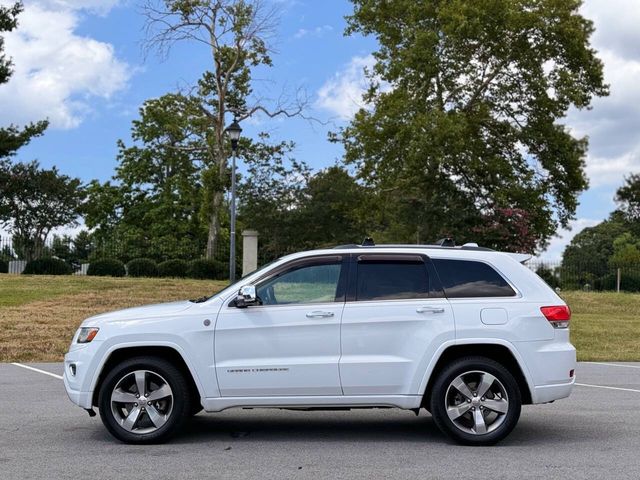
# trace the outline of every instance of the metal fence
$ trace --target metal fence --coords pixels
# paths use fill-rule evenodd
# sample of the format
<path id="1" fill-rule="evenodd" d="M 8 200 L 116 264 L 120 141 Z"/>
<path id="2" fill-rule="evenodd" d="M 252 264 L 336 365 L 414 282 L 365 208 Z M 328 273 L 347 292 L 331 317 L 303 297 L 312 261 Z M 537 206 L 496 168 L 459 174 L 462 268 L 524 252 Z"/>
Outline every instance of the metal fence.
<path id="1" fill-rule="evenodd" d="M 9 270 L 19 274 L 28 259 L 53 257 L 61 259 L 70 264 L 78 266 L 100 258 L 115 258 L 126 263 L 132 259 L 141 257 L 150 258 L 158 262 L 177 258 L 189 261 L 205 257 L 206 249 L 206 242 L 174 237 L 167 237 L 160 239 L 147 239 L 139 237 L 129 237 L 113 238 L 106 241 L 98 241 L 88 236 L 78 236 L 74 238 L 64 237 L 52 237 L 40 245 L 22 245 L 9 237 L 0 237 L 0 261 L 10 263 Z M 617 267 L 606 264 L 589 262 L 568 265 L 561 262 L 549 262 L 538 260 L 526 262 L 526 266 L 542 277 L 551 287 L 563 290 L 582 290 L 640 292 L 640 263 Z M 264 245 L 258 244 L 258 265 L 261 266 L 289 253 L 293 253 L 298 249 L 285 245 Z M 213 259 L 228 266 L 229 258 L 229 239 L 222 236 L 216 246 Z M 242 268 L 242 236 L 237 243 L 236 260 L 239 276 Z"/>
<path id="2" fill-rule="evenodd" d="M 14 265 L 12 273 L 20 273 L 28 260 L 55 257 L 77 267 L 97 259 L 114 258 L 126 263 L 135 258 L 150 258 L 158 262 L 171 259 L 194 260 L 206 257 L 206 242 L 186 238 L 168 237 L 160 239 L 147 239 L 139 237 L 122 237 L 101 241 L 87 237 L 59 237 L 55 236 L 40 244 L 24 245 L 10 237 L 0 237 L 0 260 Z M 258 265 L 260 266 L 293 251 L 285 246 L 278 248 L 258 248 Z M 222 263 L 228 268 L 230 252 L 229 239 L 222 235 L 215 247 L 213 259 Z M 236 245 L 236 264 L 240 275 L 242 268 L 243 241 L 240 235 Z"/>
<path id="3" fill-rule="evenodd" d="M 527 262 L 526 266 L 533 270 L 551 286 L 563 290 L 608 291 L 640 292 L 640 263 L 633 263 L 618 267 L 606 264 L 585 262 L 577 264 L 565 264 L 561 262 L 547 262 L 535 260 Z"/>
<path id="4" fill-rule="evenodd" d="M 114 258 L 126 262 L 134 258 L 151 258 L 160 261 L 177 258 L 191 260 L 205 257 L 206 249 L 206 242 L 193 241 L 192 239 L 166 238 L 158 240 L 149 240 L 138 237 L 122 238 L 114 238 L 106 241 L 61 237 L 52 237 L 41 243 L 25 245 L 9 237 L 0 237 L 0 258 L 6 261 L 56 257 L 65 260 L 87 261 L 98 258 Z M 228 239 L 220 239 L 215 248 L 213 258 L 220 261 L 229 261 L 229 244 Z M 241 255 L 242 246 L 240 242 L 237 246 L 238 253 Z"/>

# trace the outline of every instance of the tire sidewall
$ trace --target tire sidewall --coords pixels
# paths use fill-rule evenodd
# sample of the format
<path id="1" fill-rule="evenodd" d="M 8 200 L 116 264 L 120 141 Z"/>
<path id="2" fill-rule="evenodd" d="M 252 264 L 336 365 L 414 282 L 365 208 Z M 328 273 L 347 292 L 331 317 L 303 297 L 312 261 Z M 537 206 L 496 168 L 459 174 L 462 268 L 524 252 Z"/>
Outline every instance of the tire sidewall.
<path id="1" fill-rule="evenodd" d="M 128 360 L 116 365 L 107 375 L 100 388 L 98 401 L 98 405 L 101 418 L 105 426 L 111 434 L 119 440 L 126 443 L 158 443 L 164 441 L 176 433 L 190 415 L 192 409 L 188 386 L 182 372 L 165 360 L 151 357 L 145 357 Z M 126 375 L 136 370 L 146 370 L 156 373 L 166 380 L 173 392 L 173 404 L 170 416 L 166 423 L 155 431 L 145 434 L 136 434 L 123 429 L 114 417 L 111 408 L 111 394 L 118 382 Z"/>
<path id="2" fill-rule="evenodd" d="M 430 405 L 432 415 L 437 426 L 446 434 L 457 442 L 468 445 L 493 445 L 507 436 L 513 429 L 517 423 L 521 412 L 521 394 L 517 383 L 510 371 L 500 364 L 487 358 L 479 357 L 470 357 L 457 360 L 445 368 L 438 376 L 433 386 Z M 446 393 L 452 381 L 461 374 L 474 370 L 486 372 L 496 377 L 503 385 L 507 394 L 509 402 L 509 407 L 503 422 L 495 431 L 482 435 L 475 435 L 460 430 L 447 415 L 446 406 Z"/>

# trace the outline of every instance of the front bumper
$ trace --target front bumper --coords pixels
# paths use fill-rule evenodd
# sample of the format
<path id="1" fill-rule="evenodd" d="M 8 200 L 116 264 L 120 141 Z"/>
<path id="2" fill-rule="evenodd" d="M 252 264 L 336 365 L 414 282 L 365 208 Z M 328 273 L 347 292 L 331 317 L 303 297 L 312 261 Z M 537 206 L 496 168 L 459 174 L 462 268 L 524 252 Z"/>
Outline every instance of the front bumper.
<path id="1" fill-rule="evenodd" d="M 93 381 L 95 366 L 92 361 L 94 357 L 94 353 L 100 348 L 101 342 L 95 340 L 90 343 L 85 345 L 73 344 L 64 359 L 64 368 L 63 381 L 68 396 L 71 402 L 85 409 L 90 409 L 93 405 Z M 75 369 L 75 376 L 72 372 L 72 365 Z"/>
<path id="2" fill-rule="evenodd" d="M 68 379 L 66 373 L 63 378 L 64 385 L 68 396 L 72 403 L 76 404 L 76 405 L 85 409 L 89 409 L 93 407 L 92 403 L 93 393 L 92 391 L 83 391 L 75 390 L 71 387 Z"/>

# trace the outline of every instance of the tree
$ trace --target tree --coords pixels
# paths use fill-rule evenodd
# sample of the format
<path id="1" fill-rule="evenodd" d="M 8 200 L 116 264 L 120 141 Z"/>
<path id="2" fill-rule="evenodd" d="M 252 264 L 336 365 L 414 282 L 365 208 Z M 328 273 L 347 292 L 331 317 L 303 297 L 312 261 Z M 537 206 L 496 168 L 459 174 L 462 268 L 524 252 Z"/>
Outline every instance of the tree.
<path id="1" fill-rule="evenodd" d="M 209 192 L 207 210 L 208 220 L 207 257 L 212 259 L 221 231 L 221 216 L 225 191 L 229 183 L 228 157 L 230 152 L 229 143 L 225 137 L 225 125 L 230 115 L 241 121 L 259 112 L 270 117 L 302 115 L 305 99 L 297 95 L 291 102 L 286 96 L 279 99 L 272 108 L 268 108 L 263 100 L 253 95 L 252 74 L 257 67 L 268 67 L 272 65 L 269 43 L 276 25 L 276 11 L 260 0 L 148 0 L 144 7 L 144 12 L 147 18 L 148 46 L 167 54 L 174 43 L 181 41 L 189 41 L 209 48 L 213 64 L 203 74 L 191 96 L 195 100 L 207 123 L 206 151 L 201 158 L 205 163 L 208 170 L 205 187 Z"/>
<path id="2" fill-rule="evenodd" d="M 133 145 L 127 146 L 123 141 L 119 141 L 118 167 L 113 178 L 114 183 L 93 181 L 88 188 L 89 199 L 85 207 L 85 220 L 88 228 L 96 228 L 95 235 L 100 244 L 117 242 L 120 249 L 129 251 L 128 256 L 150 256 L 160 259 L 198 256 L 205 232 L 201 219 L 201 204 L 203 199 L 201 154 L 206 148 L 206 133 L 197 115 L 199 111 L 188 97 L 177 94 L 168 94 L 156 99 L 147 100 L 140 110 L 140 118 L 132 122 L 132 135 Z"/>
<path id="3" fill-rule="evenodd" d="M 89 258 L 94 248 L 92 237 L 88 231 L 83 229 L 74 237 L 72 241 L 75 258 L 79 261 L 87 261 Z"/>
<path id="4" fill-rule="evenodd" d="M 386 210 L 396 208 L 397 240 L 404 241 L 420 236 L 432 239 L 446 232 L 460 240 L 475 241 L 485 218 L 491 218 L 506 208 L 527 211 L 527 228 L 535 235 L 537 248 L 542 248 L 559 226 L 566 227 L 577 207 L 577 195 L 588 186 L 584 171 L 587 138 L 574 138 L 566 127 L 559 123 L 570 107 L 588 108 L 593 97 L 609 94 L 603 79 L 602 64 L 589 42 L 594 25 L 579 14 L 580 0 L 387 0 L 353 0 L 355 10 L 348 20 L 347 32 L 376 36 L 380 48 L 374 53 L 375 65 L 368 75 L 371 85 L 364 97 L 369 106 L 358 111 L 350 125 L 333 139 L 344 142 L 346 163 L 355 166 L 360 179 L 380 193 L 379 209 Z M 499 244 L 499 248 L 512 249 L 511 244 Z"/>
<path id="5" fill-rule="evenodd" d="M 481 225 L 474 227 L 472 231 L 477 237 L 482 239 L 482 245 L 490 248 L 503 249 L 519 252 L 531 252 L 535 251 L 536 247 L 542 240 L 542 233 L 533 228 L 530 216 L 528 211 L 524 209 L 502 208 L 495 208 L 488 214 L 483 215 Z"/>
<path id="6" fill-rule="evenodd" d="M 595 226 L 585 228 L 574 237 L 563 253 L 562 268 L 568 272 L 588 272 L 597 277 L 605 275 L 609 271 L 610 259 L 614 252 L 614 241 L 622 235 L 628 232 L 628 226 L 620 212 L 613 212 L 607 220 Z"/>
<path id="7" fill-rule="evenodd" d="M 14 155 L 17 150 L 28 143 L 34 137 L 40 136 L 48 126 L 48 121 L 40 121 L 26 126 L 22 129 L 14 125 L 10 125 L 4 128 L 0 128 L 0 163 L 6 163 L 6 158 Z M 0 34 L 4 32 L 9 32 L 16 28 L 18 15 L 22 12 L 23 7 L 21 3 L 17 3 L 10 6 L 4 6 L 0 5 Z M 9 81 L 12 71 L 12 62 L 4 53 L 4 38 L 0 35 L 0 85 Z"/>
<path id="8" fill-rule="evenodd" d="M 84 195 L 80 180 L 60 174 L 56 168 L 48 169 L 41 169 L 36 161 L 28 163 L 6 164 L 0 166 L 0 226 L 6 227 L 13 236 L 15 244 L 19 245 L 26 260 L 36 259 L 42 251 L 47 237 L 51 230 L 57 227 L 76 224 Z"/>
<path id="9" fill-rule="evenodd" d="M 307 248 L 334 246 L 338 244 L 358 243 L 370 233 L 369 229 L 373 225 L 368 225 L 363 222 L 362 208 L 366 203 L 367 192 L 345 169 L 338 166 L 332 166 L 311 176 L 304 191 L 304 197 L 301 208 L 302 226 L 298 234 L 305 240 Z"/>
<path id="10" fill-rule="evenodd" d="M 615 201 L 619 204 L 620 210 L 624 213 L 627 220 L 631 222 L 635 222 L 636 230 L 640 230 L 640 174 L 632 174 L 625 178 L 625 183 L 617 191 L 615 197 Z"/>
<path id="11" fill-rule="evenodd" d="M 261 134 L 258 143 L 243 139 L 239 147 L 243 161 L 247 166 L 247 174 L 239 183 L 239 220 L 241 224 L 257 230 L 260 234 L 261 254 L 263 258 L 269 260 L 300 247 L 307 225 L 301 212 L 305 188 L 310 174 L 309 168 L 303 162 L 299 162 L 289 156 L 294 146 L 291 142 L 270 143 L 268 134 Z"/>
<path id="12" fill-rule="evenodd" d="M 625 232 L 613 241 L 613 252 L 609 260 L 610 265 L 615 268 L 624 268 L 633 265 L 635 266 L 640 265 L 640 238 L 635 237 L 631 232 Z"/>

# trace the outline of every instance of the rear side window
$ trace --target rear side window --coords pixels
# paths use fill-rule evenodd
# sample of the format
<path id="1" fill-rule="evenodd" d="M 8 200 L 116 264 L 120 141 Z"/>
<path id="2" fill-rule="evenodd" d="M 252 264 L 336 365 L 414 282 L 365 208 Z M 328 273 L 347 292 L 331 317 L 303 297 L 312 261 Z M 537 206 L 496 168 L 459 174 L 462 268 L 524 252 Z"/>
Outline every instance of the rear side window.
<path id="1" fill-rule="evenodd" d="M 461 260 L 432 259 L 445 292 L 447 298 L 493 297 L 502 297 L 515 296 L 516 292 L 512 288 L 498 272 L 490 266 L 482 262 Z"/>
<path id="2" fill-rule="evenodd" d="M 413 256 L 413 259 L 395 259 L 391 256 L 364 255 L 358 259 L 356 301 L 414 299 L 442 296 L 441 290 L 434 290 L 431 285 L 426 265 L 419 256 Z"/>

